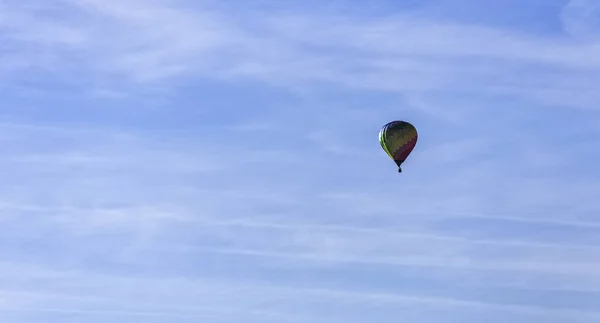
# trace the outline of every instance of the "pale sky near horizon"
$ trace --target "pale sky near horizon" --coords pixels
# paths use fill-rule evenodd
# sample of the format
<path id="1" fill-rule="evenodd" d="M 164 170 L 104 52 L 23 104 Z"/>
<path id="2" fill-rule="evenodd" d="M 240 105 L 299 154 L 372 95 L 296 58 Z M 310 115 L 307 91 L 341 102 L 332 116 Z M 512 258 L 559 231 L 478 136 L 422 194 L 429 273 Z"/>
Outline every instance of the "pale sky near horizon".
<path id="1" fill-rule="evenodd" d="M 481 323 L 597 323 L 600 316 L 600 141 L 600 0 L 512 0 L 236 1 L 151 0 L 0 0 L 0 162 L 3 166 L 0 195 L 0 323 L 106 322 L 315 323 Z M 378 144 L 378 131 L 385 122 L 398 119 L 410 121 L 419 129 L 419 143 L 400 173 Z"/>

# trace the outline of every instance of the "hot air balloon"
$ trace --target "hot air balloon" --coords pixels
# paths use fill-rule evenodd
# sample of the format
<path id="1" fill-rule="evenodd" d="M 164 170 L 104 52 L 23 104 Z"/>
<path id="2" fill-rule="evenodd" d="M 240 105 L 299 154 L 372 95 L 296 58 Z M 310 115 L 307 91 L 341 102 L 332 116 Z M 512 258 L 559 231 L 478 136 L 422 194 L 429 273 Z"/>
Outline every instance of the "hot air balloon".
<path id="1" fill-rule="evenodd" d="M 414 148 L 416 144 L 418 136 L 416 128 L 407 121 L 393 121 L 386 124 L 382 127 L 379 133 L 379 140 L 382 148 L 395 163 L 398 167 L 398 173 L 402 172 L 401 165 L 403 164 Z"/>

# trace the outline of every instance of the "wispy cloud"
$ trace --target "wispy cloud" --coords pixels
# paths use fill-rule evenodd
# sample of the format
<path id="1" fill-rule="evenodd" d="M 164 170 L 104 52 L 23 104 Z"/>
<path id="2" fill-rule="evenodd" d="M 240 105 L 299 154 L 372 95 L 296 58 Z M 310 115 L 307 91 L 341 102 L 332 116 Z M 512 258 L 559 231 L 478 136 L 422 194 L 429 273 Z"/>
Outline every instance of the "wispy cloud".
<path id="1" fill-rule="evenodd" d="M 366 6 L 344 1 L 333 3 L 233 3 L 204 1 L 33 0 L 0 2 L 0 166 L 5 170 L 0 187 L 0 222 L 5 232 L 0 238 L 0 317 L 15 322 L 60 322 L 72 317 L 84 322 L 122 321 L 159 322 L 208 320 L 218 322 L 396 322 L 398 317 L 417 323 L 444 321 L 451 315 L 461 322 L 597 322 L 600 289 L 598 247 L 600 178 L 594 161 L 598 159 L 598 72 L 600 65 L 595 3 L 574 0 L 557 7 L 536 0 L 525 4 L 505 2 L 512 12 L 530 12 L 550 30 L 532 29 L 481 2 L 471 3 L 468 18 L 451 2 L 404 3 L 380 1 Z M 419 142 L 400 175 L 376 142 L 380 126 L 391 119 L 407 119 L 418 126 Z"/>
<path id="2" fill-rule="evenodd" d="M 265 16 L 259 11 L 249 11 L 245 16 L 233 11 L 229 17 L 212 4 L 198 3 L 205 10 L 193 11 L 189 6 L 161 3 L 101 1 L 56 1 L 52 5 L 23 7 L 12 3 L 4 5 L 8 35 L 17 49 L 29 49 L 26 53 L 18 51 L 24 65 L 42 64 L 45 68 L 51 63 L 58 68 L 55 72 L 83 69 L 92 85 L 103 75 L 113 80 L 152 81 L 167 78 L 195 75 L 222 78 L 245 76 L 275 84 L 300 85 L 309 86 L 309 82 L 322 82 L 351 87 L 401 92 L 405 95 L 440 93 L 468 93 L 472 95 L 512 95 L 539 102 L 593 108 L 594 70 L 600 67 L 596 46 L 592 43 L 579 43 L 556 37 L 544 37 L 483 26 L 470 26 L 449 22 L 431 22 L 424 13 L 400 13 L 377 17 L 345 16 L 328 11 L 305 13 L 291 11 L 273 12 Z M 36 59 L 41 54 L 45 59 Z"/>

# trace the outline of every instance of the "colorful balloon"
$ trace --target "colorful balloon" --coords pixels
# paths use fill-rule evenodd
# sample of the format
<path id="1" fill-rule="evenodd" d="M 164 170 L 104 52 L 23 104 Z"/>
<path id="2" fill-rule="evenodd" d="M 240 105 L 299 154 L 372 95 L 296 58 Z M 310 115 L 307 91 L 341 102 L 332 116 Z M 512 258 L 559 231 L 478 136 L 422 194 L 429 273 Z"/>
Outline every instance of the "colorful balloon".
<path id="1" fill-rule="evenodd" d="M 416 144 L 418 136 L 416 128 L 411 124 L 405 121 L 392 121 L 383 126 L 379 133 L 379 139 L 381 146 L 391 159 L 392 158 L 398 167 L 398 172 L 402 172 L 401 166 L 413 150 Z"/>

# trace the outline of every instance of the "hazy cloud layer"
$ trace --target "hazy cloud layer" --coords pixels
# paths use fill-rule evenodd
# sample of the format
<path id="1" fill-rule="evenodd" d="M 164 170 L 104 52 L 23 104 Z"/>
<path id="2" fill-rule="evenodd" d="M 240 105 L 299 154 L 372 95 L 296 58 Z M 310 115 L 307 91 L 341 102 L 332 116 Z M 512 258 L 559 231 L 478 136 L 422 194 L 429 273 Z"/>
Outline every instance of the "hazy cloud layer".
<path id="1" fill-rule="evenodd" d="M 600 316 L 600 202 L 600 174 L 598 170 L 600 51 L 597 21 L 600 11 L 594 1 L 506 1 L 506 8 L 478 1 L 377 1 L 366 5 L 347 1 L 288 3 L 274 2 L 63 0 L 21 2 L 0 1 L 0 163 L 5 171 L 0 184 L 0 222 L 5 232 L 0 237 L 0 320 L 8 322 L 328 322 L 453 322 L 597 322 Z M 391 119 L 407 119 L 419 127 L 419 144 L 400 175 L 377 143 L 378 128 Z"/>

